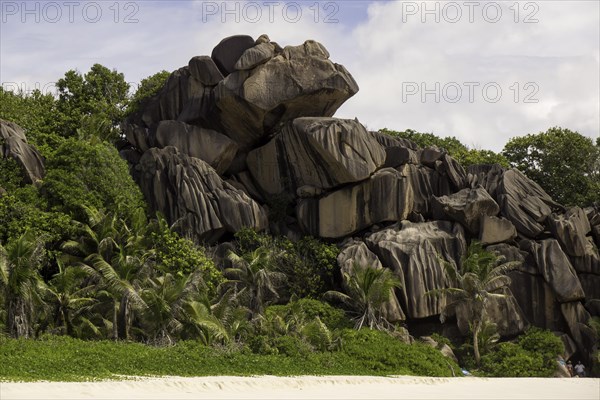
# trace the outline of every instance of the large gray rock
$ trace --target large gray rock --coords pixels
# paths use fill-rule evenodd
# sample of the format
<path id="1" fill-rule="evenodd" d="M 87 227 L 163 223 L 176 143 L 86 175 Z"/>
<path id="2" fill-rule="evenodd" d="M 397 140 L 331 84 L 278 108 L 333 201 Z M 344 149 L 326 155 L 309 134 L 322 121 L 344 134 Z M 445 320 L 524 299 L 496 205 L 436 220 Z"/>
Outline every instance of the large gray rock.
<path id="1" fill-rule="evenodd" d="M 294 193 L 302 186 L 310 186 L 321 189 L 330 189 L 345 184 L 365 180 L 385 162 L 385 151 L 358 121 L 329 118 L 297 118 L 292 122 L 286 124 L 275 138 L 265 145 L 250 152 L 246 160 L 249 170 L 258 184 L 266 194 L 272 195 L 284 192 Z"/>
<path id="2" fill-rule="evenodd" d="M 353 240 L 346 243 L 341 250 L 337 258 L 337 262 L 340 267 L 342 274 L 347 274 L 351 275 L 355 264 L 366 266 L 377 269 L 383 268 L 377 256 L 368 249 L 364 242 L 357 240 Z M 384 317 L 388 321 L 392 323 L 405 320 L 406 318 L 397 298 L 395 293 L 392 293 L 389 301 L 384 304 Z M 344 285 L 348 284 L 344 280 Z"/>
<path id="3" fill-rule="evenodd" d="M 141 119 L 146 127 L 154 127 L 159 122 L 163 120 L 177 120 L 182 111 L 193 93 L 203 92 L 204 86 L 201 82 L 190 76 L 189 68 L 187 66 L 174 71 L 169 77 L 165 85 L 153 99 L 149 101 L 141 111 Z"/>
<path id="4" fill-rule="evenodd" d="M 528 178 L 522 173 L 515 169 L 510 169 L 503 174 L 497 190 L 498 196 L 498 203 L 500 206 L 502 215 L 511 221 L 515 226 L 518 232 L 525 236 L 532 238 L 536 238 L 540 233 L 544 231 L 544 224 L 547 218 L 552 213 L 553 207 L 556 208 L 561 206 L 553 201 L 547 193 L 536 183 Z"/>
<path id="5" fill-rule="evenodd" d="M 329 55 L 322 45 L 313 41 L 307 41 L 302 45 L 294 47 L 288 46 L 280 54 L 250 70 L 237 71 L 230 74 L 215 87 L 214 93 L 217 110 L 214 116 L 220 123 L 224 133 L 234 140 L 243 148 L 250 148 L 275 130 L 281 124 L 298 117 L 331 117 L 344 102 L 358 91 L 357 84 L 345 68 L 328 60 Z"/>
<path id="6" fill-rule="evenodd" d="M 600 204 L 593 207 L 588 207 L 584 210 L 585 212 L 591 227 L 592 236 L 594 239 L 596 246 L 600 248 Z"/>
<path id="7" fill-rule="evenodd" d="M 444 268 L 439 258 L 457 263 L 466 252 L 466 244 L 463 229 L 460 224 L 454 224 L 450 222 L 440 221 L 414 224 L 404 220 L 397 228 L 392 228 L 373 233 L 367 237 L 366 242 L 369 247 L 377 256 L 383 265 L 393 270 L 401 280 L 403 286 L 398 292 L 401 305 L 409 318 L 424 318 L 440 314 L 446 305 L 446 296 L 434 296 L 426 294 L 430 291 L 447 287 Z"/>
<path id="8" fill-rule="evenodd" d="M 596 333 L 587 325 L 591 316 L 580 302 L 561 303 L 560 308 L 568 327 L 571 338 L 575 341 L 579 350 L 585 354 L 591 354 L 592 349 L 598 340 Z"/>
<path id="9" fill-rule="evenodd" d="M 479 231 L 482 216 L 494 216 L 498 214 L 499 208 L 496 202 L 491 197 L 484 188 L 479 187 L 474 189 L 464 189 L 454 194 L 438 197 L 433 196 L 432 203 L 432 209 L 434 218 L 455 221 L 461 223 L 470 233 L 474 234 Z"/>
<path id="10" fill-rule="evenodd" d="M 362 230 L 380 222 L 393 222 L 405 219 L 410 212 L 413 201 L 413 193 L 408 180 L 397 170 L 390 168 L 386 168 L 377 172 L 366 181 L 334 191 L 318 199 L 303 199 L 299 201 L 296 212 L 298 221 L 304 232 L 316 236 L 324 238 L 340 238 Z"/>
<path id="11" fill-rule="evenodd" d="M 247 49 L 254 47 L 255 41 L 253 38 L 247 35 L 235 35 L 223 39 L 212 51 L 211 57 L 222 74 L 226 76 L 235 71 L 235 65 Z"/>
<path id="12" fill-rule="evenodd" d="M 453 192 L 448 178 L 437 171 L 428 167 L 421 165 L 406 164 L 398 168 L 403 175 L 407 177 L 414 194 L 412 209 L 414 213 L 420 214 L 425 217 L 430 217 L 432 213 L 432 202 L 433 196 L 442 196 L 449 195 Z"/>
<path id="13" fill-rule="evenodd" d="M 148 143 L 148 130 L 146 127 L 131 123 L 124 125 L 125 136 L 129 144 L 130 144 L 135 148 L 142 152 L 146 151 L 151 147 Z"/>
<path id="14" fill-rule="evenodd" d="M 489 194 L 495 199 L 497 199 L 498 192 L 498 188 L 502 179 L 502 177 L 505 171 L 503 167 L 498 164 L 478 164 L 476 165 L 470 165 L 467 169 L 467 177 L 466 179 L 469 187 L 474 188 L 480 186 L 484 187 Z"/>
<path id="15" fill-rule="evenodd" d="M 505 297 L 490 297 L 485 307 L 486 315 L 492 323 L 496 324 L 497 333 L 503 336 L 514 336 L 523 332 L 529 325 L 526 318 L 517 301 L 508 287 L 498 292 Z M 470 330 L 471 310 L 464 304 L 461 306 L 457 307 L 456 315 L 457 319 L 457 325 L 461 334 L 467 335 Z"/>
<path id="16" fill-rule="evenodd" d="M 527 321 L 533 325 L 546 329 L 558 331 L 565 331 L 567 328 L 564 319 L 560 310 L 560 304 L 557 300 L 553 289 L 546 283 L 541 275 L 534 275 L 519 271 L 512 271 L 508 275 L 511 279 L 510 289 L 525 317 Z"/>
<path id="17" fill-rule="evenodd" d="M 163 148 L 169 146 L 175 146 L 179 151 L 192 157 L 199 158 L 206 162 L 220 174 L 224 173 L 230 165 L 237 151 L 238 147 L 233 141 L 226 136 L 212 130 L 186 124 L 178 121 L 166 120 L 159 123 L 156 131 L 155 140 L 156 147 Z"/>
<path id="18" fill-rule="evenodd" d="M 196 56 L 189 60 L 188 66 L 191 76 L 198 80 L 201 84 L 208 86 L 214 86 L 223 79 L 223 76 L 214 62 L 211 57 L 205 56 Z"/>
<path id="19" fill-rule="evenodd" d="M 145 152 L 135 170 L 136 179 L 152 210 L 161 212 L 170 224 L 174 224 L 183 235 L 198 241 L 214 242 L 227 232 L 234 233 L 245 227 L 262 230 L 267 226 L 266 216 L 262 208 L 242 191 L 221 180 L 215 170 L 202 160 L 185 155 L 172 146 L 163 149 L 153 148 Z"/>
<path id="20" fill-rule="evenodd" d="M 589 273 L 596 274 L 600 276 L 600 253 L 598 248 L 591 237 L 585 237 L 585 245 L 583 255 L 578 257 L 570 257 L 573 266 L 578 273 Z"/>
<path id="21" fill-rule="evenodd" d="M 578 274 L 578 276 L 585 293 L 586 301 L 594 299 L 600 299 L 600 275 L 583 273 L 582 274 Z"/>
<path id="22" fill-rule="evenodd" d="M 564 214 L 551 214 L 548 218 L 547 222 L 553 235 L 559 242 L 566 253 L 571 256 L 576 256 L 580 257 L 584 255 L 586 251 L 587 241 L 586 235 L 591 231 L 591 227 L 585 212 L 580 207 L 572 207 Z"/>
<path id="23" fill-rule="evenodd" d="M 524 240 L 520 243 L 521 248 L 530 254 L 533 261 L 538 268 L 539 272 L 553 289 L 559 302 L 563 303 L 575 301 L 583 299 L 585 295 L 582 287 L 575 271 L 568 258 L 559 245 L 558 240 L 550 239 L 540 241 Z"/>
<path id="24" fill-rule="evenodd" d="M 27 143 L 25 132 L 20 126 L 14 123 L 0 119 L 0 153 L 2 157 L 15 159 L 21 170 L 24 183 L 34 183 L 42 179 L 45 174 L 45 169 L 43 159 L 35 147 Z"/>
<path id="25" fill-rule="evenodd" d="M 236 63 L 234 67 L 235 70 L 248 70 L 253 68 L 268 61 L 275 56 L 275 46 L 268 42 L 264 42 L 247 49 L 241 56 Z"/>
<path id="26" fill-rule="evenodd" d="M 441 159 L 435 163 L 435 168 L 438 172 L 447 177 L 448 181 L 452 184 L 454 190 L 456 191 L 465 188 L 467 185 L 467 178 L 466 173 L 462 165 L 453 158 L 446 153 Z"/>
<path id="27" fill-rule="evenodd" d="M 371 131 L 370 133 L 386 151 L 386 157 L 384 167 L 398 167 L 406 163 L 415 164 L 419 164 L 419 160 L 420 156 L 418 147 L 415 143 L 407 139 L 394 137 L 384 133 Z"/>
<path id="28" fill-rule="evenodd" d="M 479 233 L 479 239 L 482 244 L 486 245 L 506 242 L 516 238 L 517 234 L 515 227 L 510 221 L 504 218 L 500 218 L 493 216 L 488 216 L 486 215 L 481 217 L 481 223 Z"/>

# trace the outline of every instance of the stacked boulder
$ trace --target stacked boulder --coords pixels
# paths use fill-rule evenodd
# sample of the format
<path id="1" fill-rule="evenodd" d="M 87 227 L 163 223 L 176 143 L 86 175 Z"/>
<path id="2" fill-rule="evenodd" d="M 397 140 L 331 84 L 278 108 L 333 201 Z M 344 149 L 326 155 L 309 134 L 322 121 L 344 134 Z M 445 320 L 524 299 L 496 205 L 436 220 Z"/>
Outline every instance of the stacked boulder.
<path id="1" fill-rule="evenodd" d="M 586 324 L 591 314 L 600 315 L 600 261 L 598 250 L 600 231 L 600 209 L 565 208 L 551 199 L 540 186 L 515 169 L 505 169 L 497 165 L 476 165 L 465 169 L 444 150 L 434 147 L 420 149 L 415 143 L 378 132 L 369 132 L 356 120 L 332 118 L 336 110 L 359 90 L 355 81 L 343 66 L 331 62 L 327 50 L 315 41 L 283 48 L 264 35 L 255 40 L 248 36 L 228 37 L 216 46 L 211 56 L 192 57 L 188 65 L 172 73 L 162 90 L 124 123 L 128 145 L 120 149 L 150 205 L 161 213 L 185 235 L 200 241 L 216 242 L 244 227 L 297 237 L 310 235 L 339 243 L 342 250 L 337 262 L 345 272 L 357 261 L 393 270 L 403 283 L 387 306 L 388 320 L 415 322 L 439 316 L 447 301 L 442 297 L 428 296 L 427 292 L 447 287 L 443 262 L 459 264 L 473 238 L 512 261 L 520 261 L 520 267 L 511 273 L 512 281 L 505 300 L 490 303 L 487 310 L 503 335 L 516 335 L 531 324 L 561 332 L 571 348 L 588 352 L 598 341 Z M 457 315 L 458 328 L 468 330 L 465 319 Z"/>
<path id="2" fill-rule="evenodd" d="M 35 147 L 29 144 L 26 137 L 25 132 L 20 126 L 14 123 L 0 119 L 0 157 L 7 159 L 8 158 L 15 160 L 21 170 L 24 183 L 35 183 L 43 178 L 45 174 L 45 169 L 43 159 Z"/>

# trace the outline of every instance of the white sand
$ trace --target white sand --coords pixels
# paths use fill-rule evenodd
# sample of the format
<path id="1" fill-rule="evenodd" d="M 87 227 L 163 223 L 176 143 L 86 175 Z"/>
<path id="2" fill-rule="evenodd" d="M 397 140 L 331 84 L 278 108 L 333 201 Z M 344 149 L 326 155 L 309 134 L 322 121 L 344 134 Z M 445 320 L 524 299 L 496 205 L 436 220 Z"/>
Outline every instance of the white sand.
<path id="1" fill-rule="evenodd" d="M 15 383 L 0 382 L 0 400 L 17 399 L 420 399 L 556 399 L 565 400 L 600 399 L 600 379 L 534 378 L 445 378 L 411 377 L 406 376 L 389 378 L 352 376 L 331 376 L 321 377 L 309 376 L 280 378 L 271 376 L 249 377 L 233 377 L 222 376 L 190 378 L 176 377 L 152 378 L 137 378 L 124 381 L 111 381 L 80 383 L 53 382 Z"/>

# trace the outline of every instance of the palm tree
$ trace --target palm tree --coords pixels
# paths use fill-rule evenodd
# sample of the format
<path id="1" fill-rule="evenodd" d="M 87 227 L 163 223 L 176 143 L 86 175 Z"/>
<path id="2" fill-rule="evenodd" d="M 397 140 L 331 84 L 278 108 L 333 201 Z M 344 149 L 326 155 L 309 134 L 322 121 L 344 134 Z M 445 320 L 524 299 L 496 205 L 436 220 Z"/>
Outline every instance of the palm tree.
<path id="1" fill-rule="evenodd" d="M 368 326 L 370 329 L 389 330 L 393 328 L 392 324 L 388 322 L 385 316 L 385 305 L 390 299 L 395 288 L 400 288 L 401 284 L 400 280 L 394 276 L 392 271 L 386 268 L 375 268 L 366 264 L 355 263 L 350 273 L 344 273 L 344 280 L 347 294 L 336 291 L 329 291 L 325 293 L 324 297 L 330 300 L 342 302 L 355 316 L 355 328 L 360 329 L 364 326 Z"/>
<path id="2" fill-rule="evenodd" d="M 147 250 L 145 242 L 146 238 L 145 231 L 147 225 L 142 211 L 134 215 L 131 227 L 122 219 L 117 217 L 114 213 L 108 214 L 94 208 L 86 208 L 90 224 L 82 224 L 82 230 L 85 234 L 77 241 L 69 241 L 64 243 L 62 249 L 74 255 L 77 264 L 105 287 L 107 292 L 111 294 L 113 303 L 112 312 L 113 339 L 128 339 L 132 319 L 131 310 L 144 308 L 145 304 L 139 293 L 141 289 L 141 284 L 146 276 L 143 272 L 147 273 L 154 254 L 151 250 Z"/>
<path id="3" fill-rule="evenodd" d="M 146 333 L 154 343 L 171 345 L 174 341 L 176 336 L 182 331 L 186 317 L 185 313 L 189 303 L 199 299 L 203 284 L 202 276 L 200 270 L 188 275 L 166 273 L 159 277 L 147 279 L 146 287 L 141 292 L 141 296 L 147 306 L 142 318 Z"/>
<path id="4" fill-rule="evenodd" d="M 58 259 L 58 265 L 59 271 L 54 275 L 50 281 L 46 291 L 46 296 L 48 299 L 48 304 L 53 310 L 53 318 L 55 326 L 60 328 L 64 328 L 67 334 L 73 336 L 74 332 L 73 327 L 73 320 L 77 314 L 84 310 L 95 302 L 94 298 L 90 296 L 94 286 L 84 284 L 84 279 L 89 275 L 85 270 L 77 266 L 66 266 Z"/>
<path id="5" fill-rule="evenodd" d="M 242 257 L 230 251 L 228 258 L 232 261 L 235 266 L 234 268 L 229 268 L 224 271 L 224 276 L 231 281 L 228 283 L 233 283 L 238 291 L 245 290 L 245 295 L 247 298 L 248 307 L 254 317 L 263 313 L 265 305 L 279 298 L 278 289 L 285 282 L 286 278 L 285 274 L 274 270 L 275 266 L 276 255 L 272 250 L 262 246 Z M 238 294 L 241 298 L 242 293 Z"/>
<path id="6" fill-rule="evenodd" d="M 480 353 L 479 340 L 480 332 L 487 322 L 486 307 L 492 298 L 506 298 L 504 291 L 511 282 L 506 273 L 518 266 L 520 262 L 509 262 L 503 263 L 504 257 L 492 252 L 486 251 L 478 241 L 472 241 L 468 248 L 466 256 L 462 258 L 460 271 L 454 263 L 441 260 L 444 266 L 445 273 L 449 287 L 427 292 L 432 295 L 446 295 L 448 301 L 439 318 L 443 324 L 447 317 L 457 312 L 464 312 L 468 313 L 473 339 L 474 356 L 476 363 L 480 364 Z"/>
<path id="7" fill-rule="evenodd" d="M 15 338 L 23 337 L 27 338 L 33 336 L 33 319 L 36 303 L 40 304 L 44 301 L 40 295 L 44 290 L 45 286 L 38 270 L 41 264 L 43 256 L 43 244 L 30 232 L 25 232 L 22 236 L 8 242 L 5 246 L 0 245 L 0 286 L 3 290 L 7 320 L 6 323 L 8 334 Z"/>

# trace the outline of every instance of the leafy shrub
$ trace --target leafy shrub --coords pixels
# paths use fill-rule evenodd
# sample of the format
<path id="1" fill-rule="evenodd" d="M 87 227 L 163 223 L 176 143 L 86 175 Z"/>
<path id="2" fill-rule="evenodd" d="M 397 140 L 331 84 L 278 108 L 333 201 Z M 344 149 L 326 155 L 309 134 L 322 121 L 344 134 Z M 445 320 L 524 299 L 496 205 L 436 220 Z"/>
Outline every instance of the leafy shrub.
<path id="1" fill-rule="evenodd" d="M 351 357 L 358 363 L 364 365 L 370 369 L 390 374 L 413 374 L 427 376 L 451 376 L 460 370 L 457 364 L 452 360 L 446 358 L 437 350 L 427 345 L 420 343 L 406 344 L 381 331 L 365 329 L 357 330 L 345 329 L 342 334 L 343 347 L 342 352 Z"/>
<path id="2" fill-rule="evenodd" d="M 57 149 L 55 154 L 47 163 L 47 174 L 44 180 L 41 192 L 48 200 L 53 210 L 69 214 L 75 219 L 82 222 L 86 221 L 85 206 L 117 212 L 119 217 L 123 218 L 126 222 L 130 222 L 137 209 L 146 207 L 141 191 L 130 176 L 127 164 L 119 155 L 115 148 L 106 144 L 94 144 L 69 138 Z"/>
<path id="3" fill-rule="evenodd" d="M 291 357 L 303 357 L 307 355 L 313 351 L 310 345 L 297 337 L 291 336 L 280 336 L 272 339 L 273 347 L 277 349 L 278 353 L 284 355 Z"/>
<path id="4" fill-rule="evenodd" d="M 518 338 L 517 343 L 505 342 L 498 345 L 495 350 L 482 357 L 481 364 L 481 370 L 487 375 L 501 377 L 551 377 L 554 373 L 556 369 L 556 357 L 564 351 L 562 341 L 551 332 L 535 328 L 531 328 Z"/>
<path id="5" fill-rule="evenodd" d="M 214 295 L 218 286 L 224 279 L 221 272 L 216 268 L 213 261 L 207 257 L 203 248 L 195 245 L 191 240 L 182 237 L 177 233 L 170 229 L 162 217 L 159 217 L 159 220 L 151 230 L 150 237 L 151 246 L 155 249 L 157 262 L 160 268 L 167 272 L 182 275 L 187 275 L 199 269 L 203 272 L 203 277 L 210 296 Z"/>
<path id="6" fill-rule="evenodd" d="M 343 310 L 334 307 L 327 303 L 321 301 L 308 298 L 302 298 L 284 305 L 271 306 L 267 309 L 267 313 L 275 313 L 286 319 L 289 315 L 294 314 L 306 320 L 313 320 L 318 318 L 330 329 L 339 329 L 352 327 Z"/>
<path id="7" fill-rule="evenodd" d="M 20 168 L 16 161 L 12 158 L 2 158 L 2 154 L 0 154 L 0 187 L 7 191 L 9 193 L 15 190 L 23 184 L 23 180 Z M 0 140 L 0 146 L 3 144 Z"/>
<path id="8" fill-rule="evenodd" d="M 338 246 L 327 244 L 311 237 L 305 237 L 295 243 L 285 237 L 272 237 L 264 234 L 260 234 L 251 229 L 246 228 L 236 232 L 237 246 L 241 255 L 246 254 L 260 247 L 273 248 L 278 255 L 276 262 L 278 271 L 286 273 L 289 297 L 318 297 L 327 291 L 333 289 L 335 282 L 335 272 L 337 268 L 337 256 L 339 252 Z"/>

